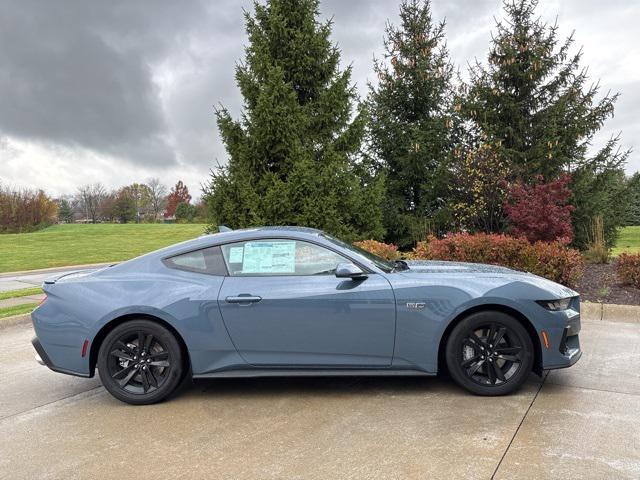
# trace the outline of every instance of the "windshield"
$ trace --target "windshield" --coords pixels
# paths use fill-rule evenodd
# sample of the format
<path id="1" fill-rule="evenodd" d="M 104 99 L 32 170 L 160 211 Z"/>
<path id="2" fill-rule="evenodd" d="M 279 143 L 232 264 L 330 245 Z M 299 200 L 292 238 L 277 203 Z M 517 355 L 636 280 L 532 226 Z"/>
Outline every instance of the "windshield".
<path id="1" fill-rule="evenodd" d="M 387 273 L 391 272 L 395 269 L 395 264 L 359 247 L 352 245 L 326 234 L 322 234 L 323 237 L 335 244 L 356 254 L 365 258 L 376 265 L 380 269 Z"/>

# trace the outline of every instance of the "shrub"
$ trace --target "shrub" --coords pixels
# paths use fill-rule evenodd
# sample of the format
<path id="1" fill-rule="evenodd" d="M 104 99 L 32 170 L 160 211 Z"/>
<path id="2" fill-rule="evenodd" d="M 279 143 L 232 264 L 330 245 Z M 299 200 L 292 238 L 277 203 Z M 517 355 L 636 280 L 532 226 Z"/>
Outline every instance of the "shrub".
<path id="1" fill-rule="evenodd" d="M 583 261 L 579 251 L 567 247 L 565 243 L 560 241 L 531 243 L 523 238 L 518 238 L 500 234 L 477 234 L 459 233 L 440 239 L 431 238 L 424 242 L 419 242 L 410 254 L 408 258 L 473 262 L 500 265 L 533 273 L 557 282 L 568 285 L 575 285 L 576 281 L 581 277 L 583 268 Z"/>
<path id="2" fill-rule="evenodd" d="M 554 181 L 544 182 L 544 178 L 540 174 L 537 178 L 537 183 L 532 185 L 516 184 L 510 186 L 508 191 L 507 198 L 503 208 L 510 225 L 510 231 L 516 236 L 525 236 L 530 242 L 543 241 L 562 241 L 569 244 L 573 238 L 573 230 L 571 222 L 571 213 L 575 207 L 567 203 L 571 196 L 571 190 L 567 187 L 572 177 L 564 175 Z"/>
<path id="3" fill-rule="evenodd" d="M 634 254 L 622 253 L 618 258 L 616 264 L 616 269 L 618 276 L 622 283 L 632 285 L 637 288 L 640 288 L 640 254 Z"/>
<path id="4" fill-rule="evenodd" d="M 554 242 L 537 242 L 532 245 L 532 256 L 535 262 L 527 270 L 538 275 L 565 285 L 575 286 L 577 282 L 581 277 L 584 269 L 584 264 L 582 256 L 578 250 L 567 247 L 563 242 L 556 241 Z"/>
<path id="5" fill-rule="evenodd" d="M 388 244 L 374 240 L 365 240 L 363 241 L 355 242 L 354 245 L 377 255 L 385 259 L 390 260 L 395 260 L 400 258 L 400 254 L 396 245 L 392 244 Z"/>

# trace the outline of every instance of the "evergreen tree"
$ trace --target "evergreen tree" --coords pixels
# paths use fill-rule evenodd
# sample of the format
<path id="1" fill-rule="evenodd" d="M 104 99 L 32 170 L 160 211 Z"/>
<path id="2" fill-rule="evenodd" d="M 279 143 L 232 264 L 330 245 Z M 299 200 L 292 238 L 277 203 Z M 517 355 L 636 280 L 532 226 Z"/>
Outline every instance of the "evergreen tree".
<path id="1" fill-rule="evenodd" d="M 636 225 L 640 226 L 640 172 L 635 172 L 627 181 L 629 196 L 629 210 L 626 219 L 626 225 Z"/>
<path id="2" fill-rule="evenodd" d="M 244 100 L 244 111 L 240 120 L 233 120 L 225 107 L 217 111 L 218 126 L 229 156 L 228 165 L 214 169 L 210 183 L 205 190 L 204 197 L 215 224 L 224 224 L 234 228 L 265 224 L 289 224 L 316 227 L 347 238 L 380 237 L 383 233 L 381 219 L 382 179 L 372 175 L 371 168 L 360 153 L 367 116 L 360 108 L 354 116 L 355 89 L 350 83 L 351 69 L 339 70 L 340 51 L 330 41 L 331 21 L 320 23 L 317 0 L 270 0 L 265 5 L 254 3 L 255 14 L 245 14 L 249 41 L 245 61 L 236 68 L 236 79 Z"/>
<path id="3" fill-rule="evenodd" d="M 405 248 L 419 240 L 423 240 L 427 233 L 438 233 L 449 225 L 449 211 L 445 203 L 450 175 L 448 163 L 454 136 L 452 75 L 453 67 L 449 60 L 444 38 L 445 23 L 434 23 L 431 16 L 430 0 L 404 0 L 400 6 L 400 23 L 398 27 L 388 24 L 384 41 L 386 62 L 374 61 L 374 69 L 378 79 L 377 86 L 371 84 L 368 102 L 371 118 L 369 133 L 371 149 L 384 169 L 386 180 L 386 198 L 384 212 L 384 224 L 387 231 L 386 239 Z"/>
<path id="4" fill-rule="evenodd" d="M 604 215 L 608 244 L 613 241 L 616 227 L 623 218 L 611 209 L 615 197 L 609 194 L 612 179 L 619 178 L 628 153 L 617 149 L 617 136 L 594 155 L 589 155 L 589 147 L 594 136 L 613 113 L 617 94 L 601 96 L 598 84 L 588 84 L 587 70 L 580 66 L 582 52 L 572 53 L 573 36 L 563 40 L 559 39 L 557 25 L 548 25 L 535 15 L 537 0 L 505 1 L 506 21 L 497 23 L 486 66 L 478 63 L 471 70 L 470 88 L 464 102 L 463 113 L 485 137 L 499 146 L 499 154 L 510 164 L 511 180 L 519 180 L 530 183 L 540 174 L 551 181 L 566 172 L 573 176 L 571 187 L 576 208 L 572 213 L 575 235 L 574 243 L 580 247 L 586 246 L 588 225 L 596 214 Z M 595 195 L 599 198 L 596 203 L 589 199 Z"/>
<path id="5" fill-rule="evenodd" d="M 58 219 L 65 223 L 73 223 L 74 216 L 72 207 L 71 206 L 67 199 L 63 198 L 58 202 Z"/>
<path id="6" fill-rule="evenodd" d="M 118 192 L 114 204 L 113 212 L 116 218 L 122 223 L 127 223 L 136 219 L 137 217 L 136 202 L 132 194 L 131 188 L 123 187 Z"/>

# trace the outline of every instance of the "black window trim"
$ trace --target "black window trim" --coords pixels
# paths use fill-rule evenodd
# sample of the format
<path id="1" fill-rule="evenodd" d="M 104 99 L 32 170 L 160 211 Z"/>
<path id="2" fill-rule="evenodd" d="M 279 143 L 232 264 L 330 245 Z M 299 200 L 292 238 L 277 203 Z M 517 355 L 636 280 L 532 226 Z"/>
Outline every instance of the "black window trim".
<path id="1" fill-rule="evenodd" d="M 220 244 L 216 244 L 193 249 L 168 256 L 161 259 L 162 263 L 168 268 L 173 270 L 188 271 L 188 272 L 217 277 L 227 277 L 229 274 L 223 255 Z M 171 259 L 192 253 L 207 250 L 212 248 L 217 248 L 219 251 L 219 255 L 222 260 L 223 269 L 225 273 L 222 275 L 217 274 L 195 268 L 184 266 L 179 266 L 171 262 Z"/>

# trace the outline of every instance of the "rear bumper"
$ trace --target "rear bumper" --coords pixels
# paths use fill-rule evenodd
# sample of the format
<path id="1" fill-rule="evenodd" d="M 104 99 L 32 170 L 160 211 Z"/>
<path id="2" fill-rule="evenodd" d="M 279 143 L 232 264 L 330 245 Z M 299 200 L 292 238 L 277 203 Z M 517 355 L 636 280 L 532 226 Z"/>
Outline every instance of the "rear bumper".
<path id="1" fill-rule="evenodd" d="M 76 376 L 88 378 L 92 375 L 85 373 L 77 372 L 55 366 L 42 346 L 41 342 L 38 338 L 34 336 L 31 341 L 36 353 L 35 359 L 37 363 L 47 366 L 50 369 L 55 372 Z"/>

